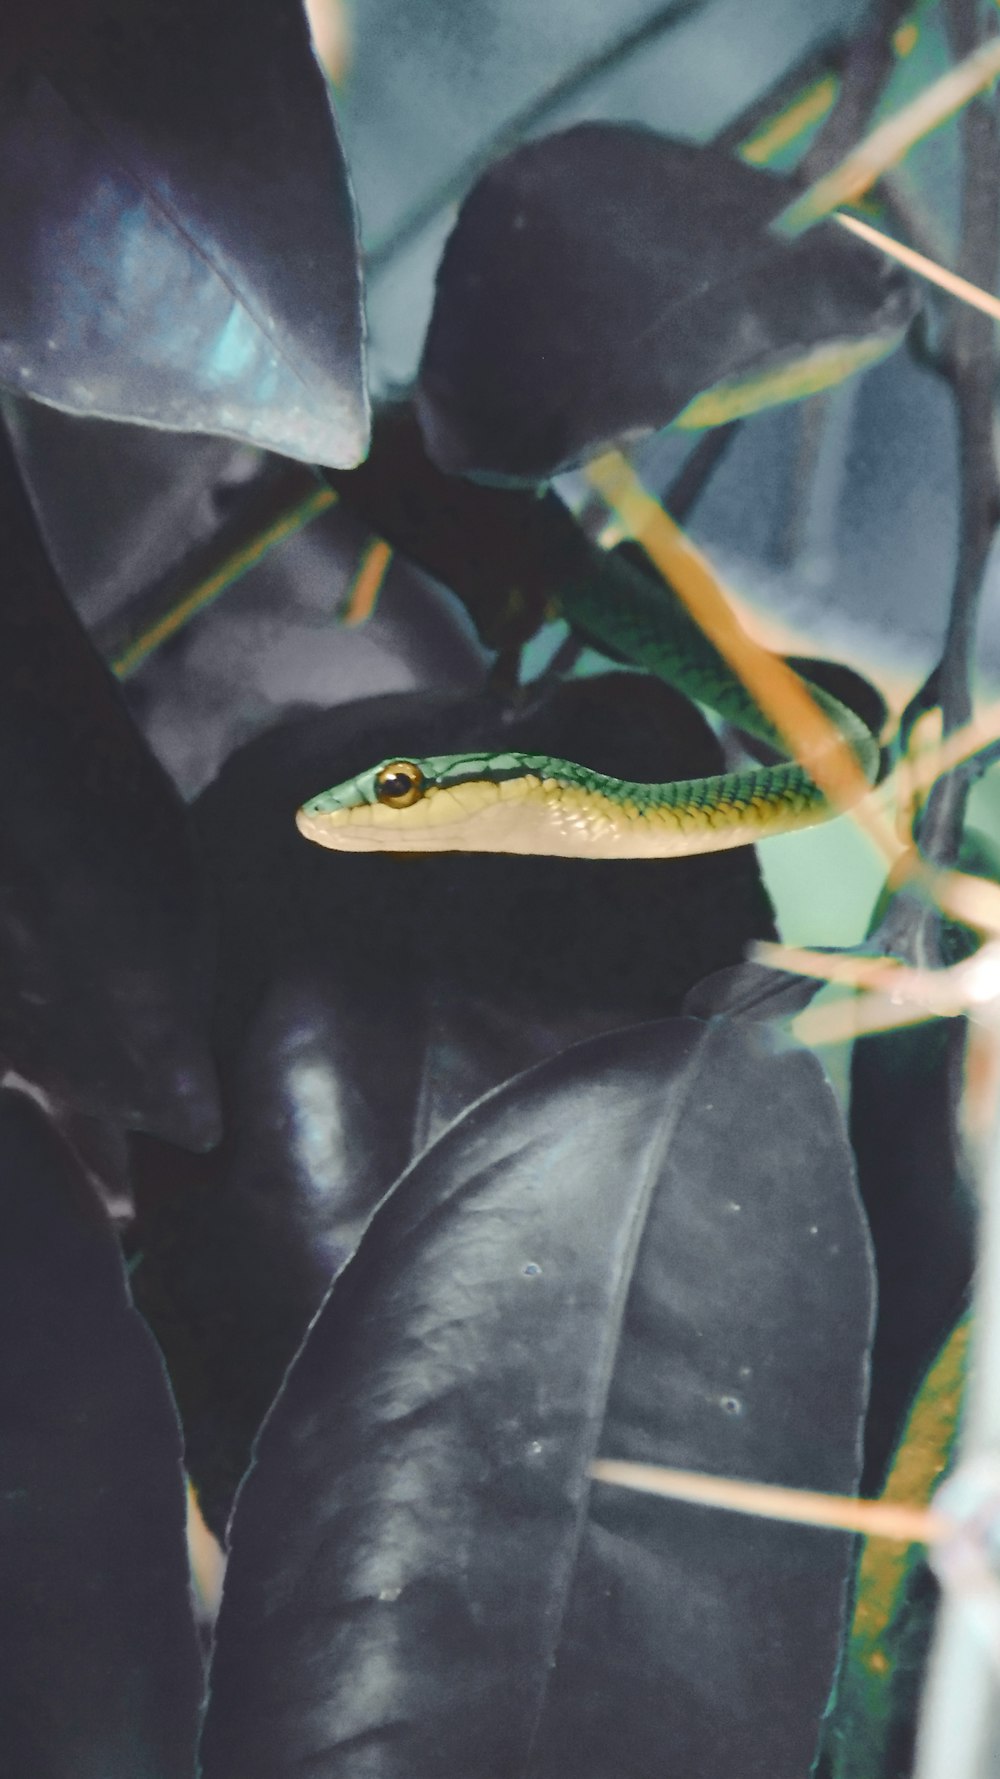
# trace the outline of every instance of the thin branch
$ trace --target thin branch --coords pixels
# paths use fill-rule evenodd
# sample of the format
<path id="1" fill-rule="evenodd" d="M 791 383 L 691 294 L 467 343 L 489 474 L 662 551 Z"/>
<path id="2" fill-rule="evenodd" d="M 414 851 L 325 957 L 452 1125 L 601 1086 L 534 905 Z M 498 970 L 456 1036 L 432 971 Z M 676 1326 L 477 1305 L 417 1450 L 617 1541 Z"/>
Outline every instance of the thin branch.
<path id="1" fill-rule="evenodd" d="M 685 525 L 711 479 L 745 423 L 741 418 L 704 431 L 662 496 L 662 504 L 677 524 Z M 589 535 L 598 536 L 606 523 L 606 504 L 600 496 L 587 500 L 575 516 Z"/>
<path id="2" fill-rule="evenodd" d="M 393 551 L 391 546 L 380 537 L 369 540 L 360 557 L 355 577 L 341 608 L 340 621 L 345 627 L 354 628 L 366 622 L 372 615 L 392 559 Z"/>
<path id="3" fill-rule="evenodd" d="M 756 643 L 738 620 L 720 578 L 700 550 L 650 496 L 622 454 L 613 451 L 587 465 L 586 476 L 603 497 L 628 536 L 638 542 L 716 650 L 731 667 L 797 759 L 803 763 L 835 808 L 849 811 L 891 864 L 901 864 L 908 852 L 869 795 L 870 786 L 850 746 L 830 718 L 822 711 L 797 674 L 781 659 Z"/>
<path id="4" fill-rule="evenodd" d="M 970 671 L 978 603 L 1000 505 L 993 434 L 997 358 L 993 326 L 984 317 L 963 307 L 954 316 L 948 346 L 959 431 L 961 533 L 950 619 L 939 670 L 939 693 L 946 733 L 968 720 L 971 709 Z M 920 1715 L 916 1769 L 917 1779 L 985 1779 L 994 1772 L 999 1695 L 991 1651 L 966 1597 L 959 1593 L 945 1597 L 936 1629 Z M 981 1210 L 969 1387 L 960 1445 L 962 1463 L 995 1457 L 1000 1442 L 1000 1118 L 998 1111 L 981 1184 Z M 994 110 L 982 99 L 968 108 L 962 119 L 963 172 L 960 271 L 977 283 L 996 288 L 1000 247 L 1000 143 Z M 955 857 L 964 815 L 967 788 L 959 774 L 937 786 L 930 800 L 921 840 L 932 858 Z M 983 35 L 982 13 L 974 0 L 946 0 L 946 17 L 954 55 L 967 55 Z"/>
<path id="5" fill-rule="evenodd" d="M 843 159 L 865 133 L 894 63 L 894 35 L 910 6 L 912 0 L 880 0 L 871 19 L 858 33 L 850 45 L 843 70 L 838 101 L 803 158 L 798 172 L 810 183 L 826 173 Z"/>
<path id="6" fill-rule="evenodd" d="M 741 428 L 742 422 L 734 421 L 710 430 L 700 439 L 664 495 L 663 504 L 678 524 L 685 524 L 715 471 L 734 442 Z"/>
<path id="7" fill-rule="evenodd" d="M 955 273 L 858 218 L 838 211 L 832 219 L 845 229 L 865 240 L 918 275 L 996 322 L 1000 320 L 1000 299 L 970 280 Z"/>
<path id="8" fill-rule="evenodd" d="M 862 1534 L 907 1543 L 935 1543 L 946 1539 L 953 1528 L 949 1518 L 926 1507 L 895 1504 L 728 1478 L 667 1467 L 600 1458 L 590 1465 L 590 1475 L 597 1481 L 691 1504 L 791 1523 Z"/>
<path id="9" fill-rule="evenodd" d="M 820 177 L 770 224 L 773 233 L 792 239 L 841 206 L 862 196 L 888 169 L 900 161 L 914 145 L 951 118 L 1000 76 L 1000 34 L 991 33 L 989 39 L 869 134 L 830 171 Z"/>
<path id="10" fill-rule="evenodd" d="M 848 52 L 848 45 L 842 38 L 835 38 L 808 52 L 806 56 L 782 74 L 776 82 L 732 119 L 712 140 L 713 147 L 728 153 L 741 148 L 763 127 L 778 121 L 789 107 L 796 105 L 811 84 L 826 77 L 839 74 Z"/>
<path id="11" fill-rule="evenodd" d="M 945 234 L 929 205 L 925 202 L 910 171 L 905 164 L 884 174 L 879 185 L 879 194 L 888 217 L 910 246 L 939 266 L 948 267 L 950 253 Z"/>
<path id="12" fill-rule="evenodd" d="M 518 145 L 530 133 L 598 77 L 607 74 L 676 25 L 681 24 L 701 10 L 709 0 L 671 0 L 638 25 L 579 62 L 509 119 L 490 139 L 435 188 L 365 253 L 367 278 L 375 278 L 447 208 L 458 201 L 492 163 Z"/>

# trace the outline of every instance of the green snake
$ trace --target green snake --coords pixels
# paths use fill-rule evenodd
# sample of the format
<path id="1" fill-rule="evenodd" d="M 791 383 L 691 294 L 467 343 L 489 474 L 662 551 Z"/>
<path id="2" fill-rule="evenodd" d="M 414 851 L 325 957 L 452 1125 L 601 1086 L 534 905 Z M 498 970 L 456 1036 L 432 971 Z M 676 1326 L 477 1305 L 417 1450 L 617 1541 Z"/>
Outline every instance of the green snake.
<path id="1" fill-rule="evenodd" d="M 836 813 L 805 769 L 793 761 L 706 777 L 660 783 L 631 782 L 600 774 L 582 765 L 543 754 L 468 752 L 442 756 L 390 759 L 307 801 L 295 816 L 304 837 L 332 850 L 404 852 L 471 851 L 597 859 L 661 858 L 726 849 L 813 825 Z M 618 576 L 614 601 L 609 603 L 606 587 L 591 581 L 559 592 L 562 615 L 593 642 L 668 681 L 740 727 L 780 750 L 781 742 L 752 699 L 672 595 L 626 564 Z M 810 683 L 811 693 L 853 751 L 868 783 L 874 783 L 879 767 L 879 743 L 858 716 L 838 700 Z"/>

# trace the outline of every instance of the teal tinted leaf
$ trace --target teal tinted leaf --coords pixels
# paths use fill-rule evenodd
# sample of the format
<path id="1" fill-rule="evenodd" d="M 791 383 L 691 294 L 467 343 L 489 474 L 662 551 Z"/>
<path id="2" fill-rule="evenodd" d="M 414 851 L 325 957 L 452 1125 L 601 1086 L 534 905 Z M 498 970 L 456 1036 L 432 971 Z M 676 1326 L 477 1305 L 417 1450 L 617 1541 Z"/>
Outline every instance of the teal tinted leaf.
<path id="1" fill-rule="evenodd" d="M 322 75 L 312 54 L 302 6 L 289 0 L 58 0 L 37 9 L 19 0 L 0 28 L 0 255 L 6 268 L 0 299 L 0 383 L 73 411 L 237 437 L 304 459 L 350 465 L 364 454 L 367 438 L 360 283 L 354 214 L 346 170 Z"/>
<path id="2" fill-rule="evenodd" d="M 332 1779 L 361 1772 L 383 1779 L 637 1777 L 660 1771 L 751 1779 L 808 1772 L 836 1663 L 852 1543 L 840 1534 L 745 1520 L 587 1484 L 587 1466 L 598 1453 L 838 1491 L 855 1487 L 871 1312 L 871 1270 L 845 1136 L 830 1088 L 813 1056 L 777 1047 L 762 1027 L 677 1018 L 583 1042 L 480 1100 L 421 1157 L 380 1207 L 354 1259 L 336 1281 L 266 1423 L 236 1508 L 203 1746 L 204 1779 Z"/>
<path id="3" fill-rule="evenodd" d="M 444 253 L 420 373 L 418 408 L 431 454 L 445 470 L 491 472 L 537 480 L 612 444 L 669 425 L 708 427 L 815 391 L 880 358 L 900 342 L 917 305 L 912 281 L 882 255 L 828 222 L 788 246 L 769 235 L 767 226 L 796 192 L 792 180 L 733 160 L 715 149 L 678 143 L 641 128 L 594 122 L 527 144 L 493 166 L 467 197 Z"/>

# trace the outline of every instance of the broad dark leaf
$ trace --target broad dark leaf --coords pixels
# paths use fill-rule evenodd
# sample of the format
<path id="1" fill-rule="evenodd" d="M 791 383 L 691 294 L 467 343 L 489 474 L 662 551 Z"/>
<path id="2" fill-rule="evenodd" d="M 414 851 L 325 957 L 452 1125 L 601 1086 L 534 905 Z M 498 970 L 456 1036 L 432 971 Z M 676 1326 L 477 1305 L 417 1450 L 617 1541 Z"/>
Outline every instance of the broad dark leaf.
<path id="1" fill-rule="evenodd" d="M 361 301 L 354 213 L 342 152 L 299 0 L 46 0 L 15 0 L 0 29 L 0 253 L 6 270 L 0 300 L 0 383 L 77 412 L 236 436 L 298 458 L 350 465 L 364 455 L 367 438 Z"/>
<path id="2" fill-rule="evenodd" d="M 357 1778 L 464 1779 L 710 1773 L 717 1779 L 800 1779 L 809 1766 L 834 1669 L 851 1548 L 843 1536 L 736 1518 L 587 1484 L 587 1466 L 598 1453 L 826 1489 L 854 1487 L 871 1309 L 870 1263 L 839 1112 L 815 1058 L 777 1047 L 764 1028 L 677 1018 L 605 1036 L 575 1047 L 482 1099 L 420 1159 L 384 1203 L 317 1320 L 265 1427 L 237 1506 L 204 1741 L 204 1779 Z"/>
<path id="3" fill-rule="evenodd" d="M 113 682 L 94 652 L 52 574 L 5 435 L 0 429 L 0 534 L 3 540 L 0 635 L 0 1054 L 21 1073 L 80 1110 L 198 1147 L 217 1140 L 219 1114 L 205 1019 L 208 987 L 199 877 L 184 808 L 136 730 Z"/>
<path id="4" fill-rule="evenodd" d="M 7 1779 L 180 1779 L 192 1773 L 201 1684 L 201 1667 L 189 1593 L 179 1435 L 159 1355 L 144 1324 L 131 1307 L 116 1241 L 85 1181 L 43 1114 L 21 1094 L 0 1093 L 0 1187 L 4 1236 L 0 1258 L 0 1629 L 0 1770 Z"/>
<path id="5" fill-rule="evenodd" d="M 769 235 L 767 226 L 796 193 L 792 180 L 742 164 L 712 148 L 690 146 L 632 126 L 593 123 L 527 144 L 492 167 L 467 198 L 444 254 L 420 372 L 418 409 L 431 454 L 446 471 L 489 471 L 537 480 L 608 444 L 677 422 L 704 427 L 824 387 L 897 345 L 916 309 L 913 283 L 876 251 L 827 222 L 788 245 Z"/>
<path id="6" fill-rule="evenodd" d="M 515 716 L 496 702 L 400 696 L 334 710 L 261 738 L 231 761 L 199 803 L 197 818 L 214 877 L 220 916 L 221 959 L 217 1038 L 229 1130 L 217 1154 L 200 1164 L 149 1142 L 136 1146 L 138 1295 L 168 1355 L 185 1422 L 189 1459 L 205 1511 L 221 1533 L 257 1426 L 330 1280 L 385 1190 L 419 1151 L 484 1091 L 582 1037 L 675 1010 L 685 990 L 705 972 L 738 959 L 749 939 L 772 930 L 753 852 L 675 861 L 611 864 L 500 858 L 369 858 L 325 853 L 301 840 L 291 817 L 305 796 L 389 754 L 484 746 L 545 748 L 632 776 L 718 770 L 719 750 L 702 719 L 667 689 L 636 676 L 613 675 L 564 687 L 541 707 Z"/>

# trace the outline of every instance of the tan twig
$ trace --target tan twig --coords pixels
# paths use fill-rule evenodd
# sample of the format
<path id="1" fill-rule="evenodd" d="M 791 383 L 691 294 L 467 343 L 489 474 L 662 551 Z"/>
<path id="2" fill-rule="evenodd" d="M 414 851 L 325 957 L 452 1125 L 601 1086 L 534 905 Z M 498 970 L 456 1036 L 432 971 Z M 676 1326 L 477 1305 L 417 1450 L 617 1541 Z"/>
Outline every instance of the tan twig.
<path id="1" fill-rule="evenodd" d="M 594 1480 L 696 1505 L 787 1522 L 862 1534 L 905 1542 L 935 1543 L 952 1533 L 952 1520 L 932 1509 L 880 1502 L 726 1478 L 680 1469 L 598 1458 L 589 1468 Z"/>
<path id="2" fill-rule="evenodd" d="M 110 663 L 113 673 L 120 679 L 127 678 L 154 652 L 254 566 L 276 545 L 294 534 L 337 503 L 340 496 L 331 488 L 316 488 L 303 500 L 298 500 L 262 531 L 227 558 L 217 570 L 193 587 L 169 610 L 120 650 Z"/>
<path id="3" fill-rule="evenodd" d="M 978 48 L 875 129 L 832 170 L 821 177 L 779 215 L 771 225 L 773 231 L 791 239 L 844 204 L 855 200 L 870 188 L 884 172 L 899 162 L 916 143 L 940 126 L 1000 76 L 1000 34 Z"/>
<path id="4" fill-rule="evenodd" d="M 639 542 L 679 599 L 788 744 L 790 752 L 805 765 L 836 809 L 850 810 L 890 863 L 899 861 L 907 851 L 871 799 L 869 785 L 850 748 L 835 725 L 818 706 L 793 669 L 749 637 L 732 608 L 720 579 L 703 554 L 646 490 L 621 452 L 611 452 L 589 464 L 586 474 L 611 508 L 627 535 Z"/>
<path id="5" fill-rule="evenodd" d="M 383 539 L 375 538 L 364 550 L 353 582 L 341 611 L 341 622 L 346 627 L 355 628 L 367 621 L 372 615 L 393 555 L 392 547 Z"/>
<path id="6" fill-rule="evenodd" d="M 877 247 L 884 253 L 928 281 L 996 320 L 1000 322 L 1000 299 L 976 285 L 858 218 L 838 211 L 833 219 L 843 227 Z"/>

